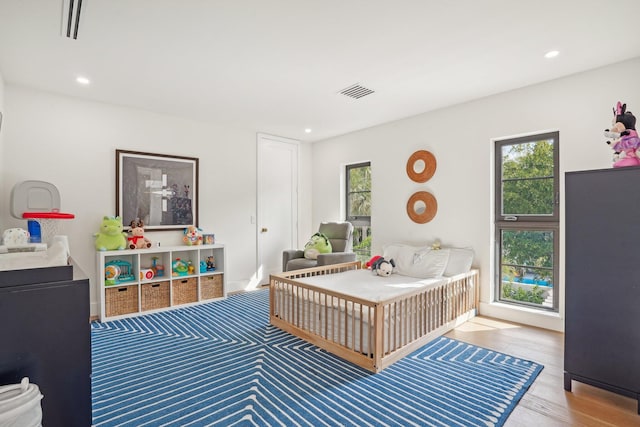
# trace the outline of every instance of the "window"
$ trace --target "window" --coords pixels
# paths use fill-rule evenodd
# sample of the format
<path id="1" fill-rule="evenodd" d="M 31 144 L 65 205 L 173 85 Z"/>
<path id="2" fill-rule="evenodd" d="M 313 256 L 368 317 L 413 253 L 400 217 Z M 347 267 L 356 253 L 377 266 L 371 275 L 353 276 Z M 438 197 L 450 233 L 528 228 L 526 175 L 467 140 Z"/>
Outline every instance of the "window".
<path id="1" fill-rule="evenodd" d="M 548 133 L 506 140 L 497 141 L 495 146 L 496 170 L 495 174 L 496 198 L 495 210 L 496 248 L 496 281 L 497 287 L 496 300 L 554 311 L 558 311 L 558 278 L 559 226 L 558 203 L 559 198 L 558 157 L 559 132 Z"/>
<path id="2" fill-rule="evenodd" d="M 353 240 L 353 249 L 356 254 L 359 261 L 368 261 L 371 256 L 371 169 L 370 162 L 346 165 L 346 220 L 352 223 L 354 227 Z"/>

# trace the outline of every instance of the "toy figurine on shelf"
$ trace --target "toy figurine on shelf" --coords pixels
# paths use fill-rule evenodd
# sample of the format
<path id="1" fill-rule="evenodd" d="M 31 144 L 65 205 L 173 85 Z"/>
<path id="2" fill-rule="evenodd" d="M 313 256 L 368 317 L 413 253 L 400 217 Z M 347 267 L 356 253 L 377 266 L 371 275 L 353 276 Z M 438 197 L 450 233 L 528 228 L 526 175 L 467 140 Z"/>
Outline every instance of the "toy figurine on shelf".
<path id="1" fill-rule="evenodd" d="M 112 217 L 114 216 L 104 216 L 100 226 L 99 232 L 93 235 L 96 237 L 95 244 L 96 249 L 100 251 L 117 250 L 122 250 L 126 248 L 127 242 L 126 238 L 127 234 L 123 230 L 123 224 L 120 216 Z"/>
<path id="2" fill-rule="evenodd" d="M 183 240 L 184 243 L 189 246 L 198 245 L 202 244 L 203 240 L 202 234 L 202 230 L 195 226 L 189 226 L 184 229 L 184 233 Z"/>
<path id="3" fill-rule="evenodd" d="M 177 259 L 172 263 L 172 275 L 175 276 L 186 276 L 188 273 L 188 267 L 187 263 L 183 261 L 179 258 L 175 258 Z"/>
<path id="4" fill-rule="evenodd" d="M 130 249 L 140 249 L 149 248 L 153 245 L 150 240 L 144 236 L 144 224 L 142 220 L 138 218 L 135 219 L 130 222 L 130 234 L 127 239 Z"/>
<path id="5" fill-rule="evenodd" d="M 613 166 L 614 168 L 640 165 L 640 159 L 639 155 L 640 149 L 640 139 L 635 127 L 636 122 L 636 118 L 631 112 L 626 110 L 626 104 L 618 102 L 613 110 L 612 128 L 604 130 L 604 135 L 611 139 L 606 142 L 614 149 Z"/>
<path id="6" fill-rule="evenodd" d="M 151 269 L 153 270 L 155 276 L 158 277 L 163 277 L 164 275 L 164 265 L 160 264 L 157 263 L 157 262 L 159 258 L 157 257 L 152 257 L 152 265 Z"/>
<path id="7" fill-rule="evenodd" d="M 195 268 L 191 261 L 188 261 L 188 274 L 191 275 L 195 274 Z"/>
<path id="8" fill-rule="evenodd" d="M 214 271 L 216 268 L 215 264 L 215 260 L 213 256 L 208 256 L 206 259 L 206 271 Z"/>

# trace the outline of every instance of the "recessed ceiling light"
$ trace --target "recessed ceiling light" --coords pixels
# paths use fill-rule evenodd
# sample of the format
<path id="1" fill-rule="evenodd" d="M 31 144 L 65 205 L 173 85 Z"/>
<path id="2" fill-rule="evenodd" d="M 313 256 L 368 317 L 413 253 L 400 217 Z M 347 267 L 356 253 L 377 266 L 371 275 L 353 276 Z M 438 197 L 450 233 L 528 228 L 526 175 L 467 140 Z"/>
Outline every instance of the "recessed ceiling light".
<path id="1" fill-rule="evenodd" d="M 90 84 L 90 80 L 87 78 L 82 76 L 78 76 L 76 79 L 76 82 L 83 85 L 87 85 Z"/>
<path id="2" fill-rule="evenodd" d="M 556 50 L 552 50 L 545 53 L 544 57 L 548 59 L 554 58 L 558 56 L 559 55 L 559 51 Z"/>
<path id="3" fill-rule="evenodd" d="M 306 128 L 305 131 L 305 133 L 311 133 L 312 131 L 312 129 L 308 128 Z"/>

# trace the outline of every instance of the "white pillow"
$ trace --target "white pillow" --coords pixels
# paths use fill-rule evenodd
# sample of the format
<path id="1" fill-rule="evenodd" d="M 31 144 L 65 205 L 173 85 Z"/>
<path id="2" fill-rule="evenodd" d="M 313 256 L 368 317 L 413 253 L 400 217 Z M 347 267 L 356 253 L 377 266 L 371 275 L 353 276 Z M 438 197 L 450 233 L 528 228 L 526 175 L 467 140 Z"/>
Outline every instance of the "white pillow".
<path id="1" fill-rule="evenodd" d="M 444 271 L 447 265 L 449 254 L 449 250 L 433 250 L 428 247 L 418 247 L 400 244 L 392 244 L 385 247 L 383 254 L 384 258 L 388 260 L 393 259 L 396 266 L 395 271 L 399 274 L 419 278 L 435 278 L 442 277 Z"/>
<path id="2" fill-rule="evenodd" d="M 405 273 L 400 273 L 408 276 L 426 279 L 427 278 L 438 278 L 442 277 L 449 258 L 449 251 L 445 249 L 437 250 L 432 250 L 431 248 L 427 248 L 415 253 L 413 263 Z"/>
<path id="3" fill-rule="evenodd" d="M 393 259 L 396 266 L 396 272 L 403 275 L 402 271 L 410 268 L 414 260 L 414 254 L 427 248 L 423 247 L 419 247 L 402 244 L 391 244 L 383 247 L 383 257 L 387 260 Z"/>
<path id="4" fill-rule="evenodd" d="M 474 252 L 472 249 L 464 248 L 446 248 L 450 252 L 447 264 L 443 274 L 445 276 L 453 276 L 469 272 L 471 268 L 474 256 Z"/>

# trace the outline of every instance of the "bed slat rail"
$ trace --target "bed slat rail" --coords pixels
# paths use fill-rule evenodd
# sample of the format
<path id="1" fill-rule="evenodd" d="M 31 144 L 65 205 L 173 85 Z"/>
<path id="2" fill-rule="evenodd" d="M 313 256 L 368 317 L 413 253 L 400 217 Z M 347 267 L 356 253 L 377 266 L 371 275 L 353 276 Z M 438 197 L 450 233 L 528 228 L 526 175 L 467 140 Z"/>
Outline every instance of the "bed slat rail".
<path id="1" fill-rule="evenodd" d="M 270 276 L 270 320 L 273 325 L 282 329 L 373 372 L 381 370 L 423 345 L 429 340 L 473 316 L 478 306 L 479 288 L 479 275 L 477 270 L 450 278 L 440 285 L 382 302 L 376 303 L 348 296 L 304 283 L 300 279 L 317 275 L 332 274 L 360 268 L 360 263 L 355 262 L 290 272 Z"/>

